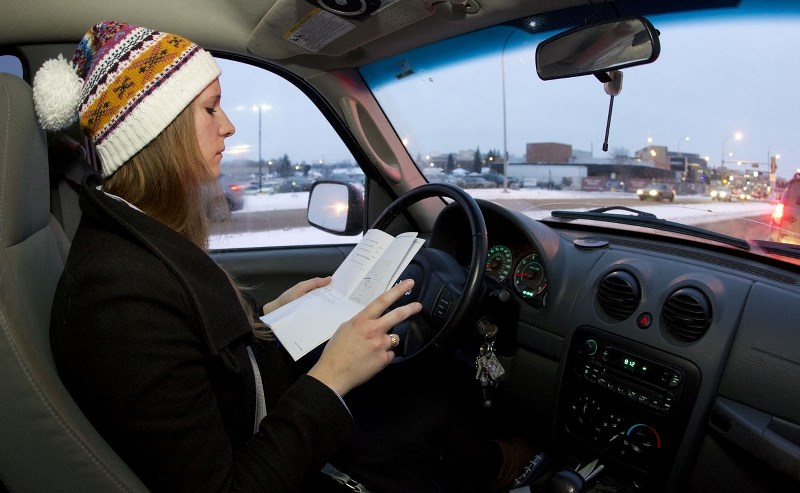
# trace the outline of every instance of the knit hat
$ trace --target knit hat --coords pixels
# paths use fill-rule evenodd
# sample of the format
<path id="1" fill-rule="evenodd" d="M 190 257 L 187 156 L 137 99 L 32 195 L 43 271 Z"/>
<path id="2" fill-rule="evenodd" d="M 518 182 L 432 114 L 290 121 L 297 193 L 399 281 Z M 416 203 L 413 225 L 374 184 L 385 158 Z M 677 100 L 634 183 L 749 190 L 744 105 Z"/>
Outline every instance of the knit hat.
<path id="1" fill-rule="evenodd" d="M 220 75 L 220 69 L 209 53 L 185 38 L 123 23 L 105 21 L 94 26 L 82 38 L 71 62 L 67 62 L 62 56 L 45 62 L 34 78 L 33 91 L 35 108 L 42 127 L 47 130 L 64 130 L 79 117 L 82 131 L 93 140 L 100 157 L 104 175 L 109 176 L 162 132 L 195 97 Z"/>

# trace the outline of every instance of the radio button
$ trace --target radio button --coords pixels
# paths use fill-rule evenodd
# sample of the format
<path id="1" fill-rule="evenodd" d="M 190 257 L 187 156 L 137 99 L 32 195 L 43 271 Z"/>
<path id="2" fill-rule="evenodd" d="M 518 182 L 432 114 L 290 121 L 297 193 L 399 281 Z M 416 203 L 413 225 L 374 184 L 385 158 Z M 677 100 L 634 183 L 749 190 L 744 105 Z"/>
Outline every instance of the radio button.
<path id="1" fill-rule="evenodd" d="M 587 339 L 584 343 L 582 347 L 580 348 L 580 352 L 585 355 L 592 356 L 597 352 L 598 346 L 597 342 L 593 339 Z"/>

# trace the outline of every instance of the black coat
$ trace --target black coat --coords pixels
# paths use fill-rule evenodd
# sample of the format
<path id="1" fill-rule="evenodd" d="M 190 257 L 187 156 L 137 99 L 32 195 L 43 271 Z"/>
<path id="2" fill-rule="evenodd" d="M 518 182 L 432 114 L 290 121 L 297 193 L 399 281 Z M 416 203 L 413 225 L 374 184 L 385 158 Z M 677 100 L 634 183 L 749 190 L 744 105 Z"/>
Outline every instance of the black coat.
<path id="1" fill-rule="evenodd" d="M 83 187 L 81 201 L 83 215 L 56 293 L 52 312 L 51 344 L 61 378 L 87 417 L 113 448 L 152 491 L 301 491 L 336 451 L 354 434 L 355 425 L 345 406 L 332 390 L 306 374 L 296 378 L 284 353 L 275 344 L 255 342 L 247 318 L 225 274 L 207 254 L 163 224 L 93 188 Z M 245 347 L 252 345 L 257 355 L 269 412 L 254 435 L 255 398 L 254 373 Z"/>

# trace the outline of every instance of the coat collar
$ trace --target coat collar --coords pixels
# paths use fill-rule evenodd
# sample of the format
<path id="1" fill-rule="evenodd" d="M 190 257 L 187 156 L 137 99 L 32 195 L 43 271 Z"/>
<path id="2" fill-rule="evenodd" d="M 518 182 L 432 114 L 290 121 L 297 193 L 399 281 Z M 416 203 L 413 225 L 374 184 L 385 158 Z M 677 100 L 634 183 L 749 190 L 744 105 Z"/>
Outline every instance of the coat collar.
<path id="1" fill-rule="evenodd" d="M 217 356 L 234 341 L 244 336 L 252 337 L 252 328 L 243 310 L 231 310 L 226 308 L 241 306 L 236 293 L 224 271 L 209 255 L 175 231 L 124 202 L 111 197 L 96 188 L 96 183 L 89 181 L 82 186 L 81 206 L 84 212 L 99 217 L 105 216 L 129 233 L 167 266 L 184 286 L 191 300 L 196 317 L 199 321 L 203 337 L 212 355 Z"/>

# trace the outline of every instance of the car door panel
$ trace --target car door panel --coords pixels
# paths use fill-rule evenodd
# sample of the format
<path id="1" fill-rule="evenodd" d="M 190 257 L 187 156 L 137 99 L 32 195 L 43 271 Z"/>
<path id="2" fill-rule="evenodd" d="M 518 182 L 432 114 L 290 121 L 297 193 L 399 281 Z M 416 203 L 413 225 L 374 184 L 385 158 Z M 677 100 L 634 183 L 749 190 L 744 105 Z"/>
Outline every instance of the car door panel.
<path id="1" fill-rule="evenodd" d="M 796 320 L 800 313 L 800 300 L 794 295 L 765 284 L 755 284 L 749 296 L 721 382 L 719 391 L 708 418 L 708 433 L 701 446 L 693 480 L 693 489 L 703 489 L 706 482 L 713 482 L 715 490 L 720 488 L 720 481 L 734 491 L 795 491 L 800 483 L 800 402 L 795 398 L 800 390 L 800 359 L 792 351 L 800 342 L 800 336 L 794 324 L 785 322 Z"/>
<path id="2" fill-rule="evenodd" d="M 266 303 L 274 299 L 289 287 L 300 281 L 319 276 L 330 276 L 342 262 L 354 245 L 328 245 L 324 246 L 295 247 L 220 251 L 212 252 L 212 257 L 241 284 L 248 288 L 258 302 Z"/>

